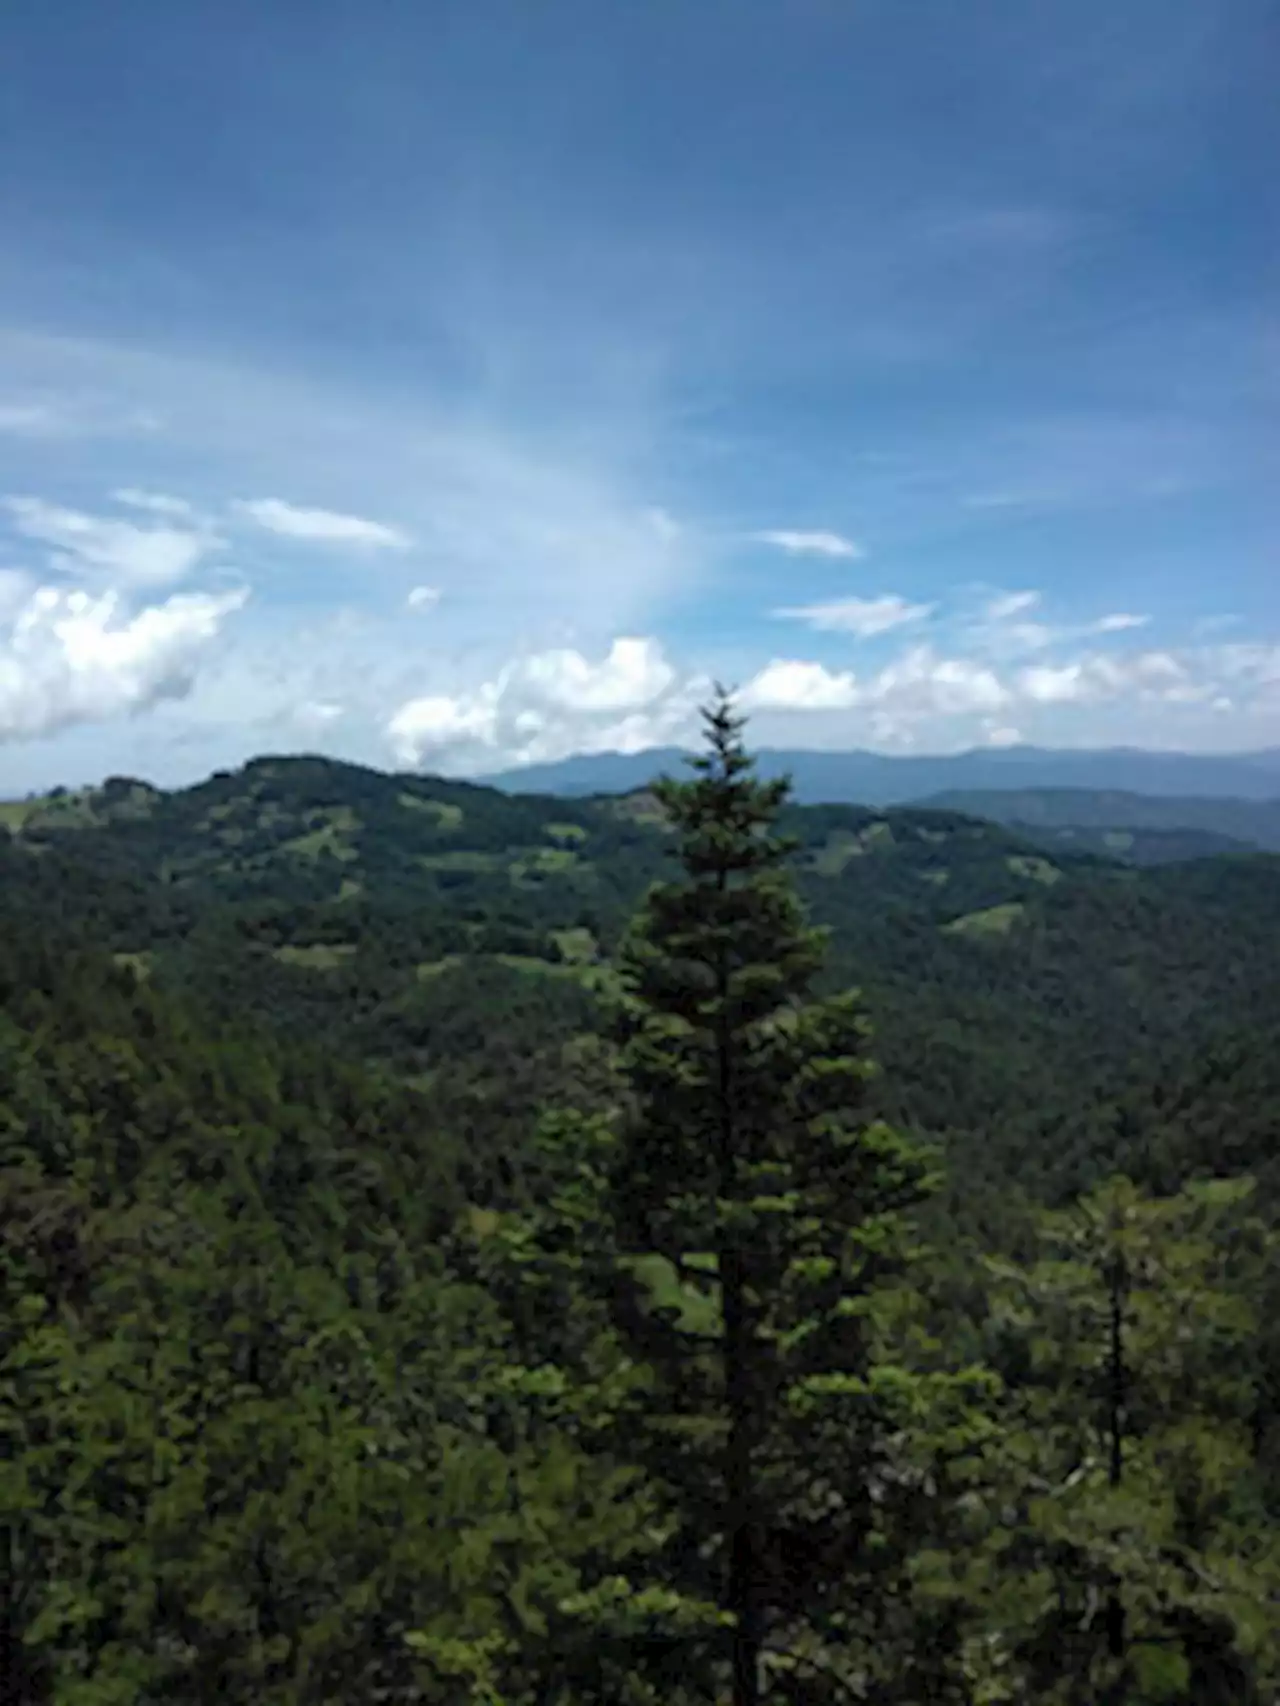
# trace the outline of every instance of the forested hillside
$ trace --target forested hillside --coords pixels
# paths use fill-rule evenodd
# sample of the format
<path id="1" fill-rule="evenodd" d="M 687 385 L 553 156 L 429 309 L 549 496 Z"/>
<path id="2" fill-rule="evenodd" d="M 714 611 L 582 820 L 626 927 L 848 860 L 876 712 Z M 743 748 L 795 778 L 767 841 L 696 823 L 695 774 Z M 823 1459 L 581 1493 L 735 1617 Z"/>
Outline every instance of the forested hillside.
<path id="1" fill-rule="evenodd" d="M 954 811 L 792 805 L 783 788 L 755 782 L 721 705 L 703 773 L 623 798 L 548 799 L 307 759 L 269 758 L 175 794 L 127 781 L 0 809 L 0 1359 L 0 1503 L 9 1547 L 0 1575 L 0 1695 L 27 1703 L 432 1701 L 489 1706 L 903 1702 L 1268 1702 L 1280 1684 L 1280 1476 L 1276 1138 L 1280 1119 L 1280 861 L 1261 853 L 1144 868 L 1043 847 Z"/>
<path id="2" fill-rule="evenodd" d="M 981 790 L 952 789 L 919 802 L 926 806 L 963 812 L 1013 827 L 1018 833 L 1081 851 L 1094 851 L 1140 863 L 1156 863 L 1252 849 L 1280 851 L 1280 796 L 1265 799 L 1154 795 L 1103 789 L 1011 787 Z"/>

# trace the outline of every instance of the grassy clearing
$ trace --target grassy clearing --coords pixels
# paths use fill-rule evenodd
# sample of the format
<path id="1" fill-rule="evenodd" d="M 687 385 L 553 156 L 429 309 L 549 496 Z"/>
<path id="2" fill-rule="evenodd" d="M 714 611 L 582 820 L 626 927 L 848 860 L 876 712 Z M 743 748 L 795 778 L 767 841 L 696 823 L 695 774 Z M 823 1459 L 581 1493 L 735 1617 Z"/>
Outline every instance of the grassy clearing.
<path id="1" fill-rule="evenodd" d="M 616 799 L 610 803 L 610 808 L 617 817 L 638 823 L 663 828 L 670 828 L 665 811 L 652 792 L 646 789 L 631 795 Z"/>
<path id="2" fill-rule="evenodd" d="M 95 794 L 93 789 L 86 788 L 41 797 L 31 801 L 10 803 L 23 812 L 18 828 L 37 830 L 78 830 L 96 826 L 103 821 L 95 807 Z"/>
<path id="3" fill-rule="evenodd" d="M 463 955 L 451 954 L 433 961 L 419 962 L 415 968 L 415 975 L 419 981 L 426 982 L 438 977 L 463 963 Z"/>
<path id="4" fill-rule="evenodd" d="M 116 965 L 129 968 L 140 981 L 144 981 L 150 976 L 154 955 L 145 951 L 138 952 L 116 952 L 111 957 Z"/>
<path id="5" fill-rule="evenodd" d="M 420 796 L 408 791 L 399 793 L 398 803 L 406 809 L 426 814 L 433 818 L 438 829 L 447 832 L 454 832 L 460 828 L 464 820 L 464 810 L 458 805 Z"/>
<path id="6" fill-rule="evenodd" d="M 812 855 L 812 867 L 817 874 L 834 878 L 840 876 L 851 861 L 878 850 L 884 850 L 894 845 L 895 839 L 892 827 L 885 820 L 876 820 L 860 831 L 838 830 L 830 833 L 825 844 Z"/>
<path id="7" fill-rule="evenodd" d="M 950 881 L 950 871 L 944 868 L 925 870 L 918 873 L 920 880 L 937 887 L 944 887 Z"/>
<path id="8" fill-rule="evenodd" d="M 282 843 L 280 850 L 295 857 L 315 859 L 326 853 L 346 863 L 359 857 L 350 840 L 359 826 L 359 820 L 351 807 L 331 807 L 307 814 L 312 826 L 305 832 Z"/>
<path id="9" fill-rule="evenodd" d="M 0 801 L 0 826 L 15 833 L 19 831 L 25 822 L 42 802 L 35 800 L 30 801 Z"/>
<path id="10" fill-rule="evenodd" d="M 546 878 L 564 875 L 571 871 L 582 870 L 585 864 L 571 848 L 534 848 L 509 864 L 508 868 L 510 879 L 515 886 L 536 885 Z"/>
<path id="11" fill-rule="evenodd" d="M 533 852 L 528 862 L 534 870 L 547 874 L 554 874 L 572 869 L 578 862 L 578 855 L 568 848 L 539 848 Z"/>
<path id="12" fill-rule="evenodd" d="M 473 1206 L 468 1207 L 464 1212 L 465 1218 L 475 1236 L 483 1238 L 491 1237 L 497 1233 L 502 1224 L 501 1212 L 491 1209 Z"/>
<path id="13" fill-rule="evenodd" d="M 457 850 L 435 854 L 419 855 L 417 861 L 420 867 L 429 870 L 452 871 L 487 872 L 503 868 L 507 863 L 507 854 L 470 850 Z"/>
<path id="14" fill-rule="evenodd" d="M 1112 830 L 1104 833 L 1102 839 L 1106 846 L 1116 851 L 1127 851 L 1133 847 L 1134 837 L 1131 832 Z"/>
<path id="15" fill-rule="evenodd" d="M 335 969 L 356 952 L 356 945 L 350 943 L 330 944 L 286 945 L 273 950 L 273 956 L 282 963 L 304 969 L 326 971 Z"/>
<path id="16" fill-rule="evenodd" d="M 1060 869 L 1043 857 L 1028 855 L 1011 855 L 1006 860 L 1008 869 L 1014 874 L 1051 886 L 1060 881 L 1063 874 Z"/>
<path id="17" fill-rule="evenodd" d="M 531 975 L 576 978 L 582 975 L 580 966 L 550 961 L 533 956 L 499 953 L 489 956 L 496 962 L 514 970 Z"/>
<path id="18" fill-rule="evenodd" d="M 848 831 L 836 831 L 829 835 L 826 843 L 814 853 L 812 864 L 816 874 L 832 878 L 840 876 L 851 860 L 863 856 L 866 850 L 860 837 Z"/>
<path id="19" fill-rule="evenodd" d="M 333 825 L 325 825 L 282 843 L 280 851 L 299 858 L 314 860 L 326 853 L 343 862 L 352 862 L 359 856 L 342 830 Z"/>
<path id="20" fill-rule="evenodd" d="M 549 839 L 566 846 L 574 846 L 587 840 L 587 831 L 582 826 L 570 823 L 550 823 L 545 826 L 545 833 Z"/>
<path id="21" fill-rule="evenodd" d="M 575 964 L 587 964 L 596 960 L 598 953 L 598 944 L 592 932 L 584 927 L 572 927 L 548 932 L 564 962 Z"/>
<path id="22" fill-rule="evenodd" d="M 1026 908 L 1023 902 L 1008 902 L 965 915 L 950 922 L 942 927 L 945 933 L 974 937 L 1002 936 L 1008 934 L 1024 915 Z"/>

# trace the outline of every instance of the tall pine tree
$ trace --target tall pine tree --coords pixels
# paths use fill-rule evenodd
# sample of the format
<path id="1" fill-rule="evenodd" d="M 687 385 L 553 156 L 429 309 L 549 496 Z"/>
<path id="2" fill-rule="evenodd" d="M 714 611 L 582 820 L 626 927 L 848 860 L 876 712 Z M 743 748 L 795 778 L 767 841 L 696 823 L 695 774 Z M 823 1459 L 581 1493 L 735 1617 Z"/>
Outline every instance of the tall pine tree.
<path id="1" fill-rule="evenodd" d="M 689 1652 L 687 1673 L 715 1695 L 728 1672 L 734 1706 L 779 1700 L 876 1699 L 888 1625 L 910 1590 L 910 1559 L 893 1524 L 908 1506 L 915 1515 L 938 1483 L 910 1446 L 950 1396 L 953 1423 L 964 1415 L 963 1385 L 889 1359 L 885 1350 L 912 1244 L 909 1215 L 930 1188 L 929 1158 L 913 1143 L 860 1111 L 866 1078 L 865 1025 L 853 993 L 818 998 L 810 991 L 823 963 L 825 933 L 810 926 L 785 863 L 793 845 L 775 831 L 790 783 L 757 779 L 731 699 L 721 690 L 704 714 L 707 746 L 688 781 L 663 779 L 654 790 L 675 833 L 679 875 L 649 892 L 621 954 L 624 1058 L 636 1104 L 619 1143 L 612 1190 L 626 1280 L 620 1285 L 619 1318 L 635 1353 L 652 1371 L 638 1447 L 682 1514 L 668 1559 L 673 1583 L 728 1612 L 728 1634 Z M 917 1624 L 901 1662 L 925 1675 L 927 1628 Z"/>
<path id="2" fill-rule="evenodd" d="M 1275 1635 L 1277 1554 L 1252 1469 L 1248 1421 L 1253 1371 L 1242 1351 L 1251 1337 L 1251 1310 L 1232 1282 L 1233 1223 L 1251 1188 L 1249 1180 L 1196 1182 L 1169 1198 L 1147 1198 L 1124 1176 L 1101 1184 L 1073 1208 L 1043 1216 L 1044 1258 L 1025 1268 L 992 1261 L 991 1325 L 994 1351 L 1010 1373 L 1010 1389 L 1000 1453 L 1013 1480 L 1002 1521 L 971 1560 L 993 1571 L 989 1620 L 998 1630 L 1011 1692 L 993 1697 L 1095 1703 L 1258 1701 L 1269 1698 L 1280 1656 Z"/>

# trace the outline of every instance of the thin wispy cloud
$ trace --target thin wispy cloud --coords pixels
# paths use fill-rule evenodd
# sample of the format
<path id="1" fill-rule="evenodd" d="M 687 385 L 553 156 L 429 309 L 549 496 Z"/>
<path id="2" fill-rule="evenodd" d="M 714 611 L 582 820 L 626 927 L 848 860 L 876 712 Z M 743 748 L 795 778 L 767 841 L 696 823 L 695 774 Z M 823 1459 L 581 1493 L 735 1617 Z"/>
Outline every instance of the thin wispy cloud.
<path id="1" fill-rule="evenodd" d="M 1147 614 L 1119 612 L 1103 616 L 1093 625 L 1096 632 L 1102 634 L 1125 632 L 1148 625 L 1151 619 Z"/>
<path id="2" fill-rule="evenodd" d="M 987 620 L 994 622 L 1003 622 L 1034 608 L 1041 603 L 1042 593 L 1034 590 L 1024 590 L 1000 594 L 986 603 L 985 614 Z"/>
<path id="3" fill-rule="evenodd" d="M 171 495 L 146 491 L 135 488 L 118 488 L 111 495 L 116 503 L 151 514 L 184 519 L 194 518 L 196 512 L 193 505 L 185 499 Z"/>
<path id="4" fill-rule="evenodd" d="M 402 529 L 375 520 L 320 508 L 299 506 L 279 499 L 238 500 L 233 507 L 238 514 L 246 517 L 268 532 L 290 540 L 376 549 L 407 550 L 413 542 Z"/>
<path id="5" fill-rule="evenodd" d="M 895 629 L 924 621 L 933 613 L 935 606 L 931 604 L 913 603 L 897 595 L 884 595 L 867 599 L 856 597 L 801 606 L 779 608 L 772 613 L 775 617 L 803 622 L 814 630 L 850 634 L 862 639 L 883 635 Z"/>
<path id="6" fill-rule="evenodd" d="M 90 514 L 26 495 L 9 497 L 2 502 L 16 534 L 47 549 L 46 565 L 58 573 L 79 577 L 90 576 L 115 586 L 150 587 L 171 585 L 187 578 L 196 567 L 223 547 L 223 539 L 202 525 L 155 524 L 145 526 L 111 517 Z"/>
<path id="7" fill-rule="evenodd" d="M 57 431 L 60 423 L 57 411 L 47 404 L 32 404 L 5 402 L 0 401 L 0 433 L 22 436 L 41 436 Z"/>
<path id="8" fill-rule="evenodd" d="M 757 542 L 775 547 L 792 556 L 807 555 L 833 559 L 858 559 L 864 555 L 862 547 L 841 534 L 829 531 L 813 531 L 786 529 L 760 530 L 749 537 Z"/>

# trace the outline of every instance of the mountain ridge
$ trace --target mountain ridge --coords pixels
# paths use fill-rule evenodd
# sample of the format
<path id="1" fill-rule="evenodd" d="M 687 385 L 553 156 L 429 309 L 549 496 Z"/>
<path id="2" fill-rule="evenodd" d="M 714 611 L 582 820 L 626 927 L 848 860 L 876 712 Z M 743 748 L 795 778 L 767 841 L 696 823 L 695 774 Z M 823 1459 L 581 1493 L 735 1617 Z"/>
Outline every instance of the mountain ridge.
<path id="1" fill-rule="evenodd" d="M 1128 747 L 1065 749 L 1017 745 L 1004 748 L 975 748 L 955 754 L 882 754 L 863 749 L 841 750 L 761 748 L 755 756 L 762 776 L 792 775 L 797 803 L 904 804 L 957 788 L 1077 787 L 1147 794 L 1266 800 L 1280 799 L 1280 747 L 1248 753 L 1196 754 Z M 662 771 L 679 770 L 688 753 L 679 747 L 659 747 L 636 753 L 577 754 L 559 761 L 504 770 L 482 779 L 505 791 L 584 795 L 633 791 Z"/>
<path id="2" fill-rule="evenodd" d="M 562 1051 L 578 1035 L 599 1036 L 616 982 L 617 945 L 641 894 L 667 870 L 670 841 L 651 795 L 587 799 L 508 793 L 474 782 L 389 773 L 313 757 L 270 757 L 168 794 L 119 776 L 100 789 L 27 802 L 0 841 L 0 912 L 28 927 L 42 918 L 60 939 L 83 940 L 217 1024 L 234 1022 L 357 1059 L 429 1093 L 466 1097 L 496 1048 L 516 1078 L 493 1119 L 506 1130 L 566 1082 Z M 1046 849 L 1009 827 L 949 810 L 833 803 L 785 807 L 780 828 L 796 838 L 796 881 L 816 923 L 831 929 L 827 974 L 833 987 L 861 989 L 884 1066 L 884 1117 L 955 1136 L 967 1169 L 998 1170 L 1046 1142 L 1040 1110 L 1058 1108 L 1071 1123 L 1070 1153 L 1083 1156 L 1113 1084 L 1133 1079 L 1135 1060 L 1153 1080 L 1186 1048 L 1204 1049 L 1280 1008 L 1280 858 L 1260 852 L 1138 869 L 1073 848 Z"/>

